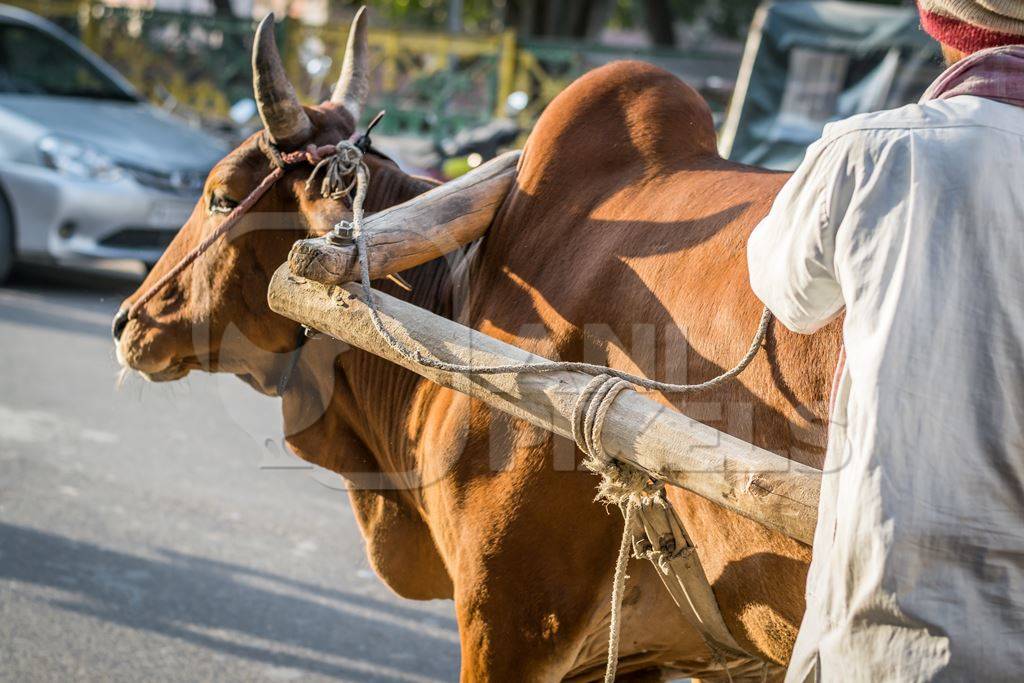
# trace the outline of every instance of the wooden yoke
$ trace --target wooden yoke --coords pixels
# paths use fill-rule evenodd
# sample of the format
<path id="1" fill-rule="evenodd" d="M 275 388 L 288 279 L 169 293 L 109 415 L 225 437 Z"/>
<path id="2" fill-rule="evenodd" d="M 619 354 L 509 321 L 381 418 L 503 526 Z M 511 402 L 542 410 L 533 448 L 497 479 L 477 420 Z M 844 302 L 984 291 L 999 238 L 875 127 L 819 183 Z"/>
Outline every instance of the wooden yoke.
<path id="1" fill-rule="evenodd" d="M 608 454 L 632 464 L 659 479 L 688 490 L 809 545 L 814 534 L 821 472 L 722 433 L 630 389 L 618 396 L 606 416 L 602 441 Z M 286 263 L 273 275 L 268 294 L 269 306 L 276 312 L 402 366 L 438 384 L 466 393 L 497 409 L 570 439 L 574 402 L 592 376 L 579 372 L 464 375 L 426 367 L 405 358 L 385 342 L 373 325 L 360 285 L 330 286 L 294 275 Z M 374 292 L 383 324 L 408 348 L 449 362 L 479 366 L 544 361 L 540 357 L 385 294 Z"/>
<path id="2" fill-rule="evenodd" d="M 455 180 L 444 184 L 406 202 L 366 217 L 363 222 L 370 263 L 371 279 L 376 279 L 408 269 L 445 255 L 483 235 L 488 228 L 512 185 L 521 152 L 517 150 L 503 154 Z M 355 245 L 334 245 L 325 237 L 296 241 L 288 258 L 288 265 L 294 274 L 328 284 L 341 284 L 360 280 L 360 273 Z"/>

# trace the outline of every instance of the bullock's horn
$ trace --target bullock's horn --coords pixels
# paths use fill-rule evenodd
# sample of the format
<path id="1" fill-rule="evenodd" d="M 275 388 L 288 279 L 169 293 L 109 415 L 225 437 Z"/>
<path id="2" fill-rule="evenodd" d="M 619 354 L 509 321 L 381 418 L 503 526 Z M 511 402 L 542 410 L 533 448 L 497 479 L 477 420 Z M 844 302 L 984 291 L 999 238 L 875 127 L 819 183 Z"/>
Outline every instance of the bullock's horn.
<path id="1" fill-rule="evenodd" d="M 344 105 L 358 123 L 362 109 L 369 93 L 369 61 L 365 13 L 366 7 L 361 7 L 356 14 L 350 28 L 345 55 L 340 76 L 331 98 L 331 102 Z"/>
<path id="2" fill-rule="evenodd" d="M 260 116 L 273 142 L 282 146 L 292 146 L 305 142 L 312 131 L 312 124 L 286 75 L 276 43 L 274 27 L 274 14 L 270 13 L 259 24 L 255 36 L 252 60 L 255 98 Z"/>

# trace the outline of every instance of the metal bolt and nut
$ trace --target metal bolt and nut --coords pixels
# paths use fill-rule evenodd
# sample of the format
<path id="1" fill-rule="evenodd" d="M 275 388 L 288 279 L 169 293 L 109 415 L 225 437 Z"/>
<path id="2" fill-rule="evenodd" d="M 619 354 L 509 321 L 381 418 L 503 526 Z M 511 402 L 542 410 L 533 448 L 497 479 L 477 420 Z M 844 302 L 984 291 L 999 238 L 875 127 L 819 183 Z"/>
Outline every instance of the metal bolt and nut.
<path id="1" fill-rule="evenodd" d="M 338 246 L 348 246 L 354 243 L 354 227 L 350 221 L 342 220 L 335 225 L 331 232 L 327 234 L 326 239 L 328 243 Z"/>

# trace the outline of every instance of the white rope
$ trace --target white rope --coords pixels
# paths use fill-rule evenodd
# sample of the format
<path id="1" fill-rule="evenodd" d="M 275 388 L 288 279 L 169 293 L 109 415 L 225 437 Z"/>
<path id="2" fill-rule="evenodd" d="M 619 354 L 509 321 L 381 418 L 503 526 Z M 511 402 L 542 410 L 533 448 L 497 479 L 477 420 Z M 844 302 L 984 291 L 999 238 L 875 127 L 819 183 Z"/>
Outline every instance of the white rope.
<path id="1" fill-rule="evenodd" d="M 630 530 L 636 510 L 635 506 L 629 504 L 624 511 L 624 531 L 621 539 L 614 572 L 611 601 L 612 606 L 610 619 L 609 636 L 605 677 L 605 683 L 613 683 L 616 676 L 621 628 L 621 609 L 627 576 L 626 572 L 628 564 L 631 534 Z"/>
<path id="2" fill-rule="evenodd" d="M 327 165 L 320 191 L 347 194 L 355 183 L 355 195 L 352 199 L 352 225 L 360 268 L 360 281 L 374 328 L 387 344 L 402 357 L 417 364 L 450 373 L 468 375 L 542 373 L 565 371 L 578 371 L 594 376 L 577 398 L 572 415 L 572 433 L 577 445 L 586 456 L 583 464 L 600 477 L 597 499 L 620 506 L 624 517 L 624 527 L 613 576 L 608 654 L 605 681 L 611 683 L 616 675 L 621 626 L 621 610 L 630 553 L 631 526 L 639 505 L 661 504 L 660 495 L 663 486 L 638 469 L 609 457 L 601 443 L 604 420 L 616 397 L 625 389 L 636 388 L 683 395 L 710 390 L 736 377 L 752 362 L 764 341 L 772 316 L 767 307 L 763 309 L 755 335 L 746 353 L 734 367 L 704 382 L 696 384 L 676 384 L 661 382 L 592 363 L 552 361 L 483 366 L 450 363 L 411 349 L 395 337 L 383 323 L 371 286 L 368 248 L 363 230 L 363 207 L 369 183 L 369 173 L 360 149 L 349 141 L 338 142 L 340 161 Z M 353 174 L 355 178 L 346 185 L 341 178 Z M 325 163 L 321 162 L 314 170 L 313 177 Z M 727 665 L 726 674 L 731 678 Z"/>
<path id="3" fill-rule="evenodd" d="M 623 513 L 624 525 L 613 575 L 608 652 L 605 676 L 605 683 L 613 683 L 616 674 L 622 621 L 622 609 L 631 545 L 633 521 L 639 508 L 644 505 L 661 504 L 660 493 L 663 487 L 637 468 L 621 463 L 608 455 L 603 446 L 602 437 L 604 422 L 611 406 L 620 392 L 631 387 L 627 381 L 603 373 L 592 379 L 581 392 L 574 406 L 572 420 L 572 433 L 577 445 L 587 456 L 583 464 L 600 478 L 596 500 L 616 504 Z"/>
<path id="4" fill-rule="evenodd" d="M 314 167 L 306 183 L 306 189 L 310 190 L 317 176 L 323 173 L 320 188 L 320 193 L 322 197 L 336 200 L 348 195 L 358 181 L 357 168 L 361 166 L 366 169 L 362 150 L 352 142 L 344 141 L 335 145 L 335 153 L 320 160 Z"/>
<path id="5" fill-rule="evenodd" d="M 364 292 L 372 323 L 375 329 L 391 348 L 404 358 L 423 366 L 455 374 L 472 375 L 502 374 L 544 373 L 563 371 L 576 371 L 596 376 L 607 375 L 623 380 L 631 385 L 652 391 L 676 394 L 688 394 L 712 389 L 739 375 L 750 363 L 758 352 L 763 342 L 772 318 L 770 311 L 764 308 L 753 340 L 746 353 L 733 368 L 713 378 L 699 384 L 677 384 L 661 382 L 604 366 L 585 362 L 557 361 L 481 366 L 452 363 L 424 355 L 409 348 L 392 334 L 382 322 L 376 300 L 372 294 L 368 251 L 362 227 L 364 202 L 369 183 L 368 169 L 361 158 L 362 152 L 352 143 L 345 141 L 338 143 L 339 149 L 343 147 L 355 150 L 360 156 L 359 162 L 355 164 L 356 194 L 352 201 L 353 218 L 352 223 L 360 269 L 360 282 Z"/>

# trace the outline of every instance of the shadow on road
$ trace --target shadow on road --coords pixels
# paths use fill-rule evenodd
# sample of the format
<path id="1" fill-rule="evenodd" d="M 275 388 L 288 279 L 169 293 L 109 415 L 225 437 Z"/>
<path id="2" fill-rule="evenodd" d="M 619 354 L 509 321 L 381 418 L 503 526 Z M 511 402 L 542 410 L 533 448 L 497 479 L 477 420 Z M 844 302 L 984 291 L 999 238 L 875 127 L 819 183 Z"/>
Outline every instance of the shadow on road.
<path id="1" fill-rule="evenodd" d="M 48 602 L 55 607 L 129 627 L 153 632 L 226 654 L 279 667 L 287 667 L 332 677 L 363 679 L 380 669 L 388 679 L 430 680 L 422 661 L 434 655 L 446 663 L 458 659 L 458 643 L 454 621 L 408 608 L 397 607 L 371 597 L 323 587 L 233 564 L 163 550 L 161 559 L 143 558 L 30 528 L 0 523 L 0 579 L 53 588 L 80 598 L 53 598 Z M 421 653 L 405 662 L 366 660 L 361 653 L 368 634 L 380 634 L 384 626 L 404 630 L 399 646 Z"/>

